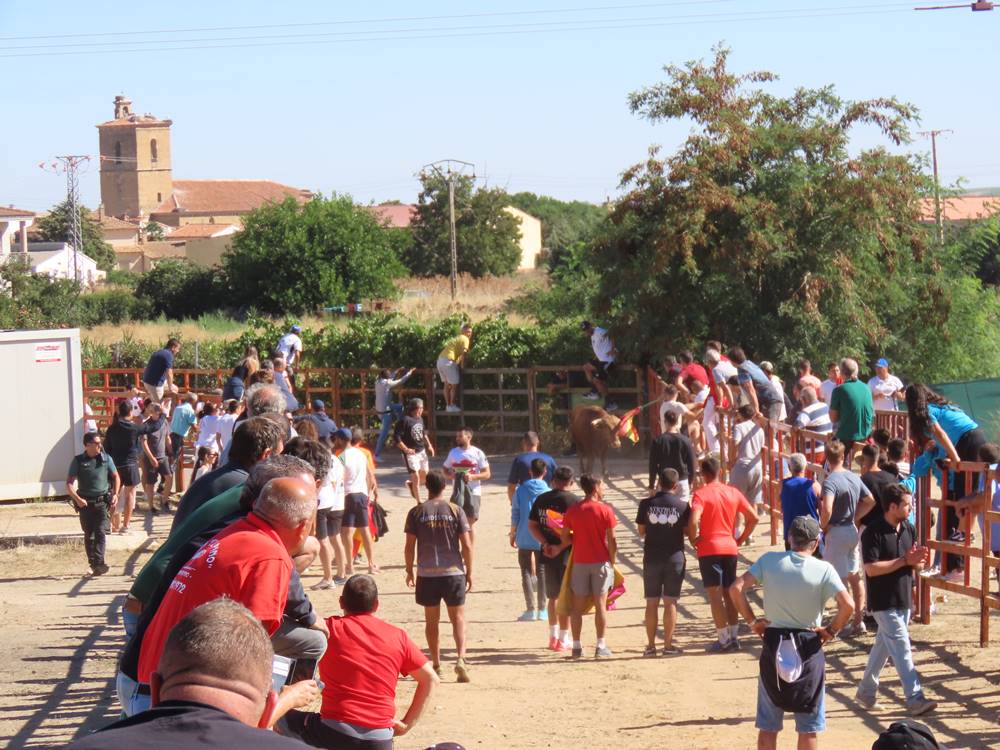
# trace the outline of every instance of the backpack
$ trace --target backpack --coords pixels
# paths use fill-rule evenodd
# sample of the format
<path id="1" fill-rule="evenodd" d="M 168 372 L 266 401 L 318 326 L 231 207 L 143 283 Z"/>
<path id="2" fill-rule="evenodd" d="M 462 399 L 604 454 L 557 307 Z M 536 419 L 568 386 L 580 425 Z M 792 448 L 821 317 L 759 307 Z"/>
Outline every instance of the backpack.
<path id="1" fill-rule="evenodd" d="M 944 747 L 938 743 L 930 729 L 926 726 L 918 722 L 910 720 L 901 720 L 890 725 L 888 729 L 881 733 L 872 746 L 872 750 L 938 750 Z"/>

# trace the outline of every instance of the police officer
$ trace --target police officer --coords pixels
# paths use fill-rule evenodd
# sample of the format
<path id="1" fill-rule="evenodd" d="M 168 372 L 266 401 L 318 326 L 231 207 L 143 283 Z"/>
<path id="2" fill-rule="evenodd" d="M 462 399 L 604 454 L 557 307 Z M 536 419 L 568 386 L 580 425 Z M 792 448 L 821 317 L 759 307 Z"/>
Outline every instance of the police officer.
<path id="1" fill-rule="evenodd" d="M 68 471 L 67 490 L 76 509 L 79 514 L 87 557 L 93 575 L 102 575 L 110 570 L 104 561 L 106 537 L 110 527 L 109 511 L 114 509 L 120 487 L 120 478 L 112 458 L 102 450 L 102 436 L 97 432 L 87 432 L 84 436 L 84 452 L 73 458 Z"/>

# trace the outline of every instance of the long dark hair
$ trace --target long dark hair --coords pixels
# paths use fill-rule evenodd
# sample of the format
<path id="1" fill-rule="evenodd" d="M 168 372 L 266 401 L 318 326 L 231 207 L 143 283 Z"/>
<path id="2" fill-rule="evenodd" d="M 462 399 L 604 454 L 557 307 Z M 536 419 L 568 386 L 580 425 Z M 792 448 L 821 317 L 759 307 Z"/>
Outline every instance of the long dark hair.
<path id="1" fill-rule="evenodd" d="M 905 388 L 905 399 L 909 420 L 909 427 L 911 438 L 921 446 L 931 435 L 931 421 L 928 407 L 929 403 L 937 406 L 955 408 L 953 404 L 944 397 L 928 387 L 919 383 L 913 383 Z"/>

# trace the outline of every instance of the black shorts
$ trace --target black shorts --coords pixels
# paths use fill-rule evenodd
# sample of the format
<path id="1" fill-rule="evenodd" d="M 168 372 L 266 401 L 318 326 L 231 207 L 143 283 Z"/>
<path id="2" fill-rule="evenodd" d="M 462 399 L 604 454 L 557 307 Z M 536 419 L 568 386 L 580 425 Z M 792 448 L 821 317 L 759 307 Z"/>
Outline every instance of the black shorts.
<path id="1" fill-rule="evenodd" d="M 275 728 L 277 734 L 300 740 L 308 746 L 338 750 L 392 750 L 394 741 L 390 738 L 383 740 L 365 740 L 347 735 L 324 723 L 319 713 L 305 712 L 293 709 L 280 719 Z"/>
<path id="2" fill-rule="evenodd" d="M 542 554 L 542 566 L 546 589 L 546 594 L 549 599 L 557 599 L 562 585 L 562 581 L 565 573 L 568 550 L 565 550 L 554 558 L 548 557 Z"/>
<path id="3" fill-rule="evenodd" d="M 172 475 L 172 469 L 166 456 L 158 459 L 156 466 L 151 465 L 148 459 L 144 462 L 143 468 L 144 480 L 145 484 L 150 485 L 155 484 L 161 477 L 165 478 Z"/>
<path id="4" fill-rule="evenodd" d="M 455 607 L 464 605 L 466 597 L 466 578 L 464 574 L 439 577 L 417 577 L 416 581 L 415 592 L 416 603 L 421 606 L 428 607 L 439 606 L 443 599 L 446 606 Z"/>
<path id="5" fill-rule="evenodd" d="M 699 567 L 704 587 L 716 587 L 721 586 L 727 589 L 736 579 L 737 555 L 711 555 L 698 558 Z"/>
<path id="6" fill-rule="evenodd" d="M 675 599 L 679 598 L 686 567 L 686 561 L 682 557 L 679 561 L 669 560 L 643 562 L 643 572 L 644 594 L 646 599 L 658 599 L 666 597 Z"/>
<path id="7" fill-rule="evenodd" d="M 141 484 L 141 473 L 137 464 L 124 464 L 117 467 L 121 482 L 122 487 L 133 487 Z"/>
<path id="8" fill-rule="evenodd" d="M 369 524 L 369 499 L 366 493 L 351 493 L 346 495 L 345 500 L 345 508 L 342 518 L 342 527 L 349 528 L 366 528 Z"/>
<path id="9" fill-rule="evenodd" d="M 316 524 L 317 538 L 322 539 L 336 536 L 340 534 L 344 514 L 344 510 L 322 509 L 317 510 Z"/>
<path id="10" fill-rule="evenodd" d="M 608 379 L 615 365 L 613 362 L 603 362 L 595 358 L 595 359 L 590 360 L 590 364 L 595 368 L 594 377 L 596 379 L 604 381 Z"/>

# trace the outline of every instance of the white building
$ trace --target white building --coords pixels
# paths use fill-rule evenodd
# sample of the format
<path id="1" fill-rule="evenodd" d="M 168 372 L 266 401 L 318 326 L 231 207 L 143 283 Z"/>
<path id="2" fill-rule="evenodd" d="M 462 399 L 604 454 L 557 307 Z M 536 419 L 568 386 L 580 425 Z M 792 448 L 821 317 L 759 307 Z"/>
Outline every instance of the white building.
<path id="1" fill-rule="evenodd" d="M 96 261 L 83 253 L 74 253 L 72 246 L 63 242 L 28 242 L 28 253 L 16 256 L 27 258 L 30 270 L 35 273 L 53 278 L 70 279 L 78 278 L 81 283 L 87 286 L 92 286 L 105 278 L 106 273 L 98 269 Z"/>
<path id="2" fill-rule="evenodd" d="M 0 257 L 13 252 L 27 252 L 27 230 L 34 222 L 36 216 L 33 212 L 11 207 L 0 207 Z M 17 247 L 15 247 L 15 236 L 17 240 Z"/>

